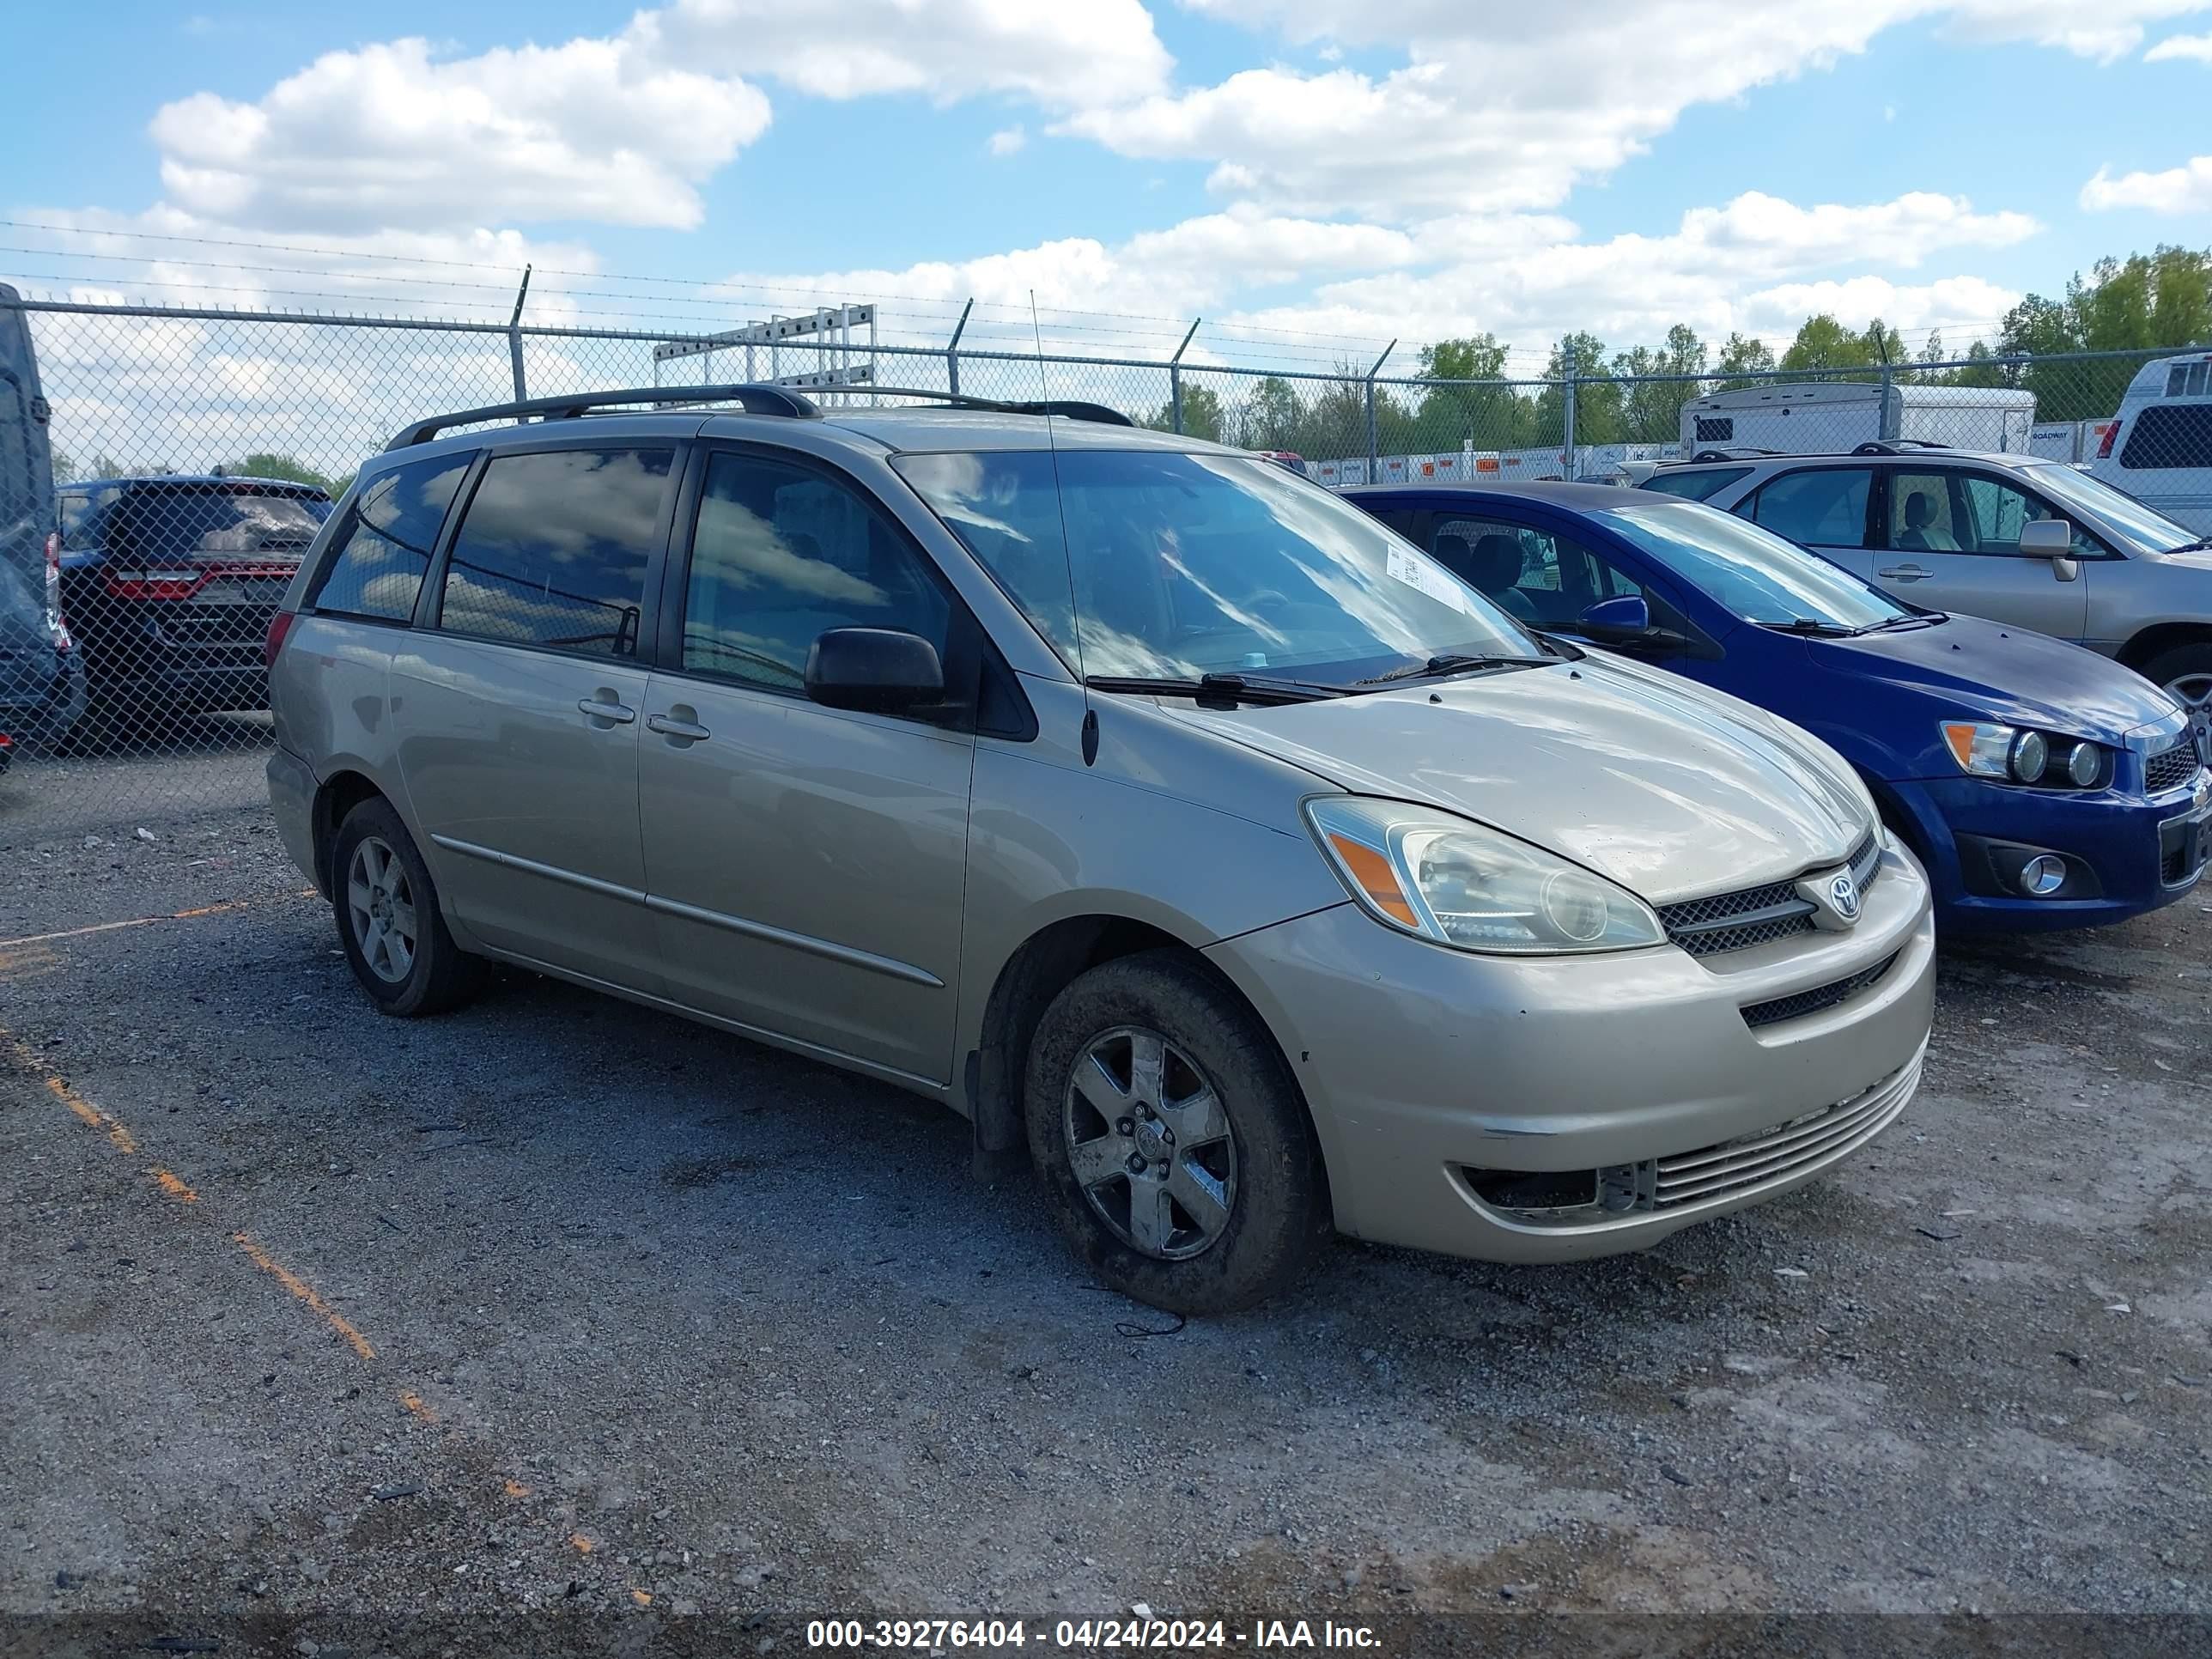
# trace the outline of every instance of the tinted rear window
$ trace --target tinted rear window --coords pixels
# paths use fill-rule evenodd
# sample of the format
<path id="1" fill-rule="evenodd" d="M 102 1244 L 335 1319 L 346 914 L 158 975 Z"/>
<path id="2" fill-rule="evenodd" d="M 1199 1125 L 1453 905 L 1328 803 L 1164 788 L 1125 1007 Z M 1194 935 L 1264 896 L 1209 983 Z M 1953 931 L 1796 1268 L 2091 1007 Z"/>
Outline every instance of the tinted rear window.
<path id="1" fill-rule="evenodd" d="M 2144 470 L 2212 467 L 2212 404 L 2149 406 L 2143 410 L 2129 433 L 2120 457 L 2120 465 L 2128 470 Z"/>
<path id="2" fill-rule="evenodd" d="M 674 453 L 670 449 L 598 448 L 498 456 L 490 460 L 465 512 L 448 559 L 439 623 L 449 631 L 599 656 L 635 655 L 648 559 L 658 533 Z"/>
<path id="3" fill-rule="evenodd" d="M 221 484 L 131 489 L 85 532 L 115 554 L 131 560 L 156 562 L 167 558 L 230 557 L 247 562 L 297 558 L 312 541 L 333 508 L 327 498 L 262 493 Z"/>
<path id="4" fill-rule="evenodd" d="M 1642 486 L 1644 489 L 1703 502 L 1727 485 L 1748 476 L 1750 467 L 1678 472 L 1657 471 Z"/>
<path id="5" fill-rule="evenodd" d="M 392 620 L 411 617 L 437 536 L 454 493 L 474 458 L 465 454 L 417 461 L 377 475 L 362 483 L 337 533 L 335 553 L 312 602 L 323 611 Z"/>

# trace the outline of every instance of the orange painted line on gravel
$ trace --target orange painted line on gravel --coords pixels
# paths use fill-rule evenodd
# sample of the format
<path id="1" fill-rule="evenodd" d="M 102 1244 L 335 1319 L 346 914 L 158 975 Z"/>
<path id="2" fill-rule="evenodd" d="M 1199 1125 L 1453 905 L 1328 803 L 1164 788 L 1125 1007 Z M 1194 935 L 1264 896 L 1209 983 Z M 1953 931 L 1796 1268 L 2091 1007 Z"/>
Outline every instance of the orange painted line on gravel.
<path id="1" fill-rule="evenodd" d="M 0 951 L 17 946 L 40 944 L 230 913 L 276 902 L 275 898 L 231 900 L 178 912 L 86 926 L 82 927 L 0 940 Z M 310 888 L 284 897 L 313 896 L 316 890 Z"/>
<path id="2" fill-rule="evenodd" d="M 150 1172 L 157 1184 L 170 1196 L 185 1203 L 198 1203 L 199 1194 L 167 1169 L 155 1167 Z"/>
<path id="3" fill-rule="evenodd" d="M 247 1233 L 240 1231 L 231 1236 L 256 1266 L 276 1279 L 285 1289 L 325 1321 L 367 1362 L 376 1358 L 376 1350 L 356 1327 L 328 1306 L 313 1287 L 276 1260 Z"/>

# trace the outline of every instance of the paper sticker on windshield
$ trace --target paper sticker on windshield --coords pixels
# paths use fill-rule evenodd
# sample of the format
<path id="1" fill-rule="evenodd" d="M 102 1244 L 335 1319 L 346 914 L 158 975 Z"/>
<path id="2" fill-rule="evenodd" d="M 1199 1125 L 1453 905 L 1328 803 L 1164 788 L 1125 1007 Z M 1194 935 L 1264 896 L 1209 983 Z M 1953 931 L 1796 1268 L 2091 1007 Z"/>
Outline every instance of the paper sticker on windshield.
<path id="1" fill-rule="evenodd" d="M 1390 578 L 1414 588 L 1462 613 L 1471 616 L 1479 614 L 1472 599 L 1458 582 L 1433 561 L 1409 550 L 1392 546 L 1386 553 L 1386 573 Z"/>

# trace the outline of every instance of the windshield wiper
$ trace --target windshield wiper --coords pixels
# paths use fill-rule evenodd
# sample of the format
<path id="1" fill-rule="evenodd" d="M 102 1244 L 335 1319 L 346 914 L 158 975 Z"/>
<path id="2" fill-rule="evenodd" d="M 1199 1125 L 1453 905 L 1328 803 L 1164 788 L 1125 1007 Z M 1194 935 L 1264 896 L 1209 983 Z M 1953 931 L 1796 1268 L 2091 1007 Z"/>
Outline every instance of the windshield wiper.
<path id="1" fill-rule="evenodd" d="M 1263 705 L 1297 703 L 1344 696 L 1344 688 L 1318 684 L 1251 677 L 1235 673 L 1206 673 L 1195 678 L 1088 676 L 1084 683 L 1087 689 L 1104 692 L 1145 696 L 1186 696 L 1200 700 Z"/>
<path id="2" fill-rule="evenodd" d="M 1948 622 L 1948 614 L 1938 611 L 1913 613 L 1882 621 L 1852 631 L 1857 634 L 1898 630 L 1911 627 L 1935 625 Z"/>
<path id="3" fill-rule="evenodd" d="M 1814 619 L 1799 617 L 1785 622 L 1759 622 L 1758 625 L 1773 631 L 1812 636 L 1849 637 L 1857 630 L 1835 623 Z"/>
<path id="4" fill-rule="evenodd" d="M 1485 669 L 1540 665 L 1542 659 L 1522 657 L 1492 656 L 1468 653 L 1448 653 L 1430 658 L 1425 663 L 1416 664 L 1352 683 L 1359 686 L 1371 686 L 1422 678 L 1437 677 Z"/>

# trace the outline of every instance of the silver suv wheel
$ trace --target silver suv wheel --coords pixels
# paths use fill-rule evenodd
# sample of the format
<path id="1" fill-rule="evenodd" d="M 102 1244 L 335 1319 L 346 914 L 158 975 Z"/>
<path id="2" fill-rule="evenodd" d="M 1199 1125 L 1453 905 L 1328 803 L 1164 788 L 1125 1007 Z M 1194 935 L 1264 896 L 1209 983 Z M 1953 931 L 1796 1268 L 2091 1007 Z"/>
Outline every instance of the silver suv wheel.
<path id="1" fill-rule="evenodd" d="M 1073 1067 L 1061 1114 L 1068 1162 L 1090 1205 L 1116 1237 L 1154 1260 L 1182 1261 L 1201 1255 L 1218 1240 L 1233 1214 L 1237 1194 L 1237 1148 L 1220 1096 L 1189 1056 L 1155 1030 L 1124 1025 L 1093 1038 Z"/>
<path id="2" fill-rule="evenodd" d="M 2212 671 L 2186 673 L 2169 682 L 2165 689 L 2184 705 L 2190 717 L 2200 754 L 2212 754 Z"/>

